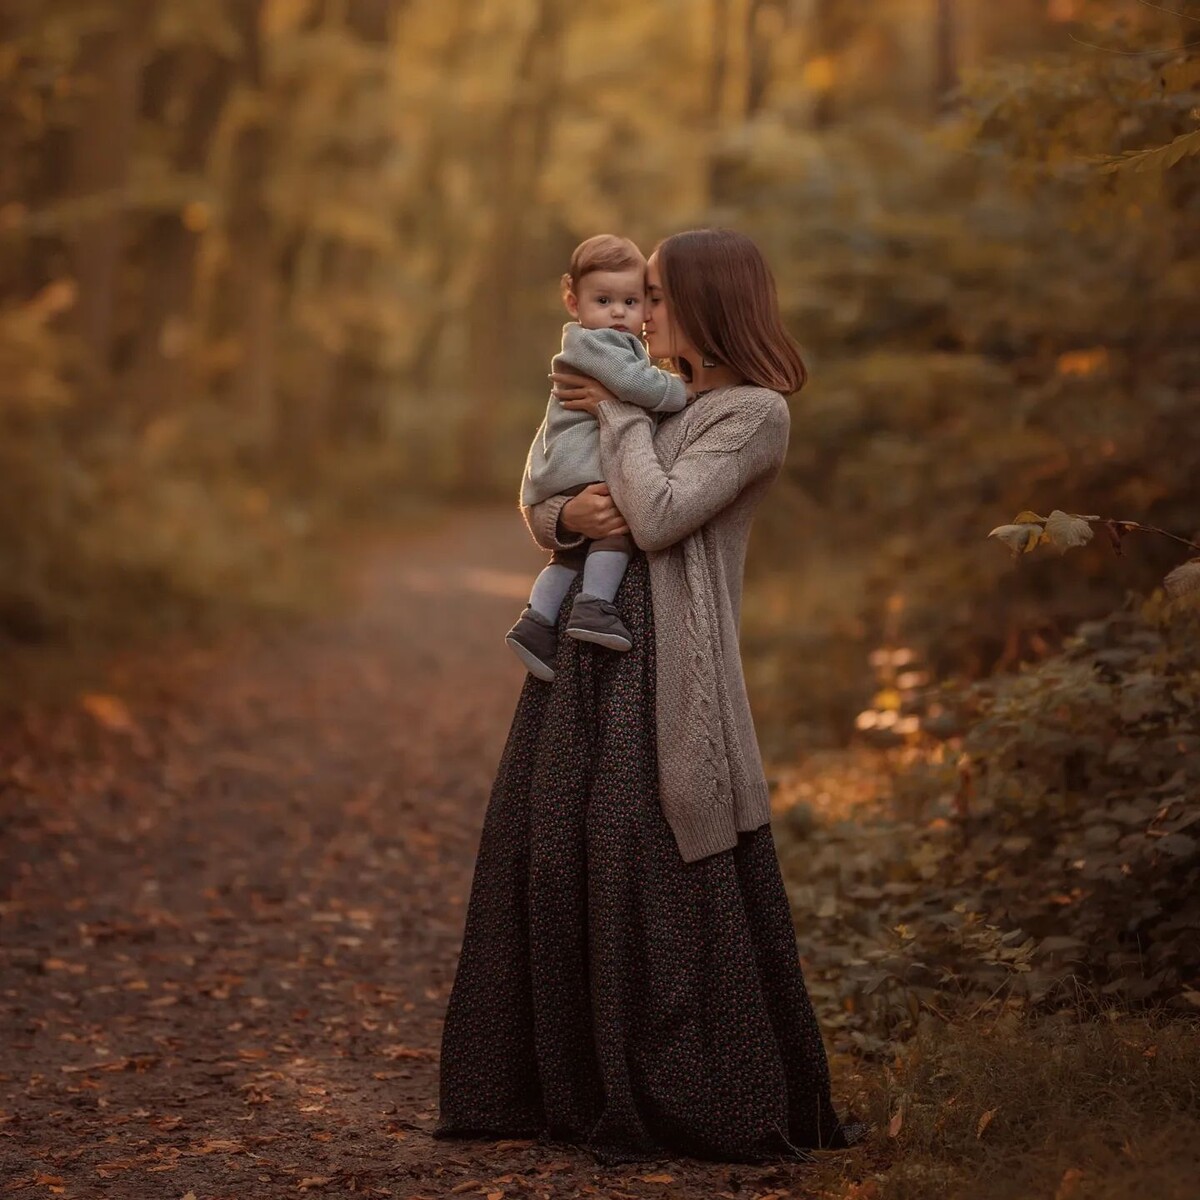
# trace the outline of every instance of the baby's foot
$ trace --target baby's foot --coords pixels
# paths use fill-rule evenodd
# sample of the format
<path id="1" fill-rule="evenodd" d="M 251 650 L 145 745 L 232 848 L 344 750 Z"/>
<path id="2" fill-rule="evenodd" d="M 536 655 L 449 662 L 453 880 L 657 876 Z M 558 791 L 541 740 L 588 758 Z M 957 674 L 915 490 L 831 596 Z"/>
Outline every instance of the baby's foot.
<path id="1" fill-rule="evenodd" d="M 506 636 L 505 641 L 534 677 L 551 683 L 555 677 L 554 665 L 557 647 L 557 635 L 556 626 L 527 605 L 520 617 Z"/>
<path id="2" fill-rule="evenodd" d="M 567 623 L 566 634 L 578 640 L 593 643 L 618 651 L 628 651 L 632 646 L 631 635 L 623 622 L 615 605 L 605 600 L 580 592 L 575 598 Z"/>

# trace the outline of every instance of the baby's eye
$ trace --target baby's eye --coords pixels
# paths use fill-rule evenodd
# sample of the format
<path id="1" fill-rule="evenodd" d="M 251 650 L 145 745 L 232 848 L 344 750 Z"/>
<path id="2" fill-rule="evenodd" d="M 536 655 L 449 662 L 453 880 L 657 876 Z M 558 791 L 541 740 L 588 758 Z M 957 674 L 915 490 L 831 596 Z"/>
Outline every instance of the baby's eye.
<path id="1" fill-rule="evenodd" d="M 640 303 L 640 298 L 636 297 L 628 297 L 625 301 L 626 305 L 631 307 L 636 306 Z"/>
<path id="2" fill-rule="evenodd" d="M 600 305 L 607 305 L 609 302 L 609 297 L 603 295 L 596 297 L 596 303 Z"/>

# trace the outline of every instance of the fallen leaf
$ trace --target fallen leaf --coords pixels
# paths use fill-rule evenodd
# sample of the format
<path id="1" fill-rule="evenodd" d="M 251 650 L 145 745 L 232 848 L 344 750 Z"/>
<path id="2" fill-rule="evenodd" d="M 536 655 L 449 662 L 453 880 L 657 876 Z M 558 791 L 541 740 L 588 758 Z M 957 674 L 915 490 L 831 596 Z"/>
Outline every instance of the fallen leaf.
<path id="1" fill-rule="evenodd" d="M 130 1170 L 138 1165 L 138 1159 L 125 1159 L 99 1164 L 95 1167 L 96 1172 L 103 1178 L 108 1178 L 120 1172 Z"/>
<path id="2" fill-rule="evenodd" d="M 888 1136 L 892 1138 L 897 1137 L 902 1127 L 903 1121 L 903 1109 L 899 1107 L 891 1119 L 888 1126 Z"/>
<path id="3" fill-rule="evenodd" d="M 382 1051 L 382 1057 L 389 1059 L 403 1058 L 414 1059 L 433 1059 L 437 1057 L 437 1053 L 434 1049 L 412 1048 L 402 1045 L 385 1046 Z"/>
<path id="4" fill-rule="evenodd" d="M 1084 1175 L 1082 1170 L 1074 1166 L 1065 1170 L 1055 1194 L 1055 1200 L 1067 1200 L 1074 1195 Z"/>
<path id="5" fill-rule="evenodd" d="M 872 1178 L 853 1185 L 846 1194 L 846 1200 L 878 1200 L 880 1193 L 878 1182 Z"/>
<path id="6" fill-rule="evenodd" d="M 478 1189 L 484 1185 L 478 1180 L 472 1179 L 460 1183 L 450 1189 L 451 1194 L 460 1194 L 474 1189 Z"/>
<path id="7" fill-rule="evenodd" d="M 315 1176 L 302 1179 L 297 1185 L 299 1190 L 306 1190 L 316 1187 L 320 1187 L 331 1182 L 333 1178 L 332 1176 Z"/>
<path id="8" fill-rule="evenodd" d="M 657 1183 L 668 1184 L 674 1182 L 674 1177 L 669 1174 L 653 1174 L 640 1177 L 642 1181 L 650 1183 Z"/>
<path id="9" fill-rule="evenodd" d="M 110 732 L 136 734 L 140 732 L 139 728 L 126 704 L 116 696 L 104 694 L 86 694 L 81 699 L 81 706 L 97 723 Z"/>
<path id="10" fill-rule="evenodd" d="M 993 1108 L 984 1112 L 981 1116 L 977 1128 L 977 1138 L 981 1136 L 992 1120 L 999 1108 Z"/>

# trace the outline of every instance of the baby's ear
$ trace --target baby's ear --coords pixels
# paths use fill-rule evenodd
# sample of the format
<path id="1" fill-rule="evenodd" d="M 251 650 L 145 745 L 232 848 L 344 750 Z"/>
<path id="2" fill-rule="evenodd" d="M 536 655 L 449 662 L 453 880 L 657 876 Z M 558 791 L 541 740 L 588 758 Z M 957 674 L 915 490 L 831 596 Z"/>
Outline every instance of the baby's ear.
<path id="1" fill-rule="evenodd" d="M 579 307 L 578 300 L 573 290 L 566 289 L 563 296 L 565 306 L 570 315 L 574 318 L 578 318 L 579 312 Z"/>

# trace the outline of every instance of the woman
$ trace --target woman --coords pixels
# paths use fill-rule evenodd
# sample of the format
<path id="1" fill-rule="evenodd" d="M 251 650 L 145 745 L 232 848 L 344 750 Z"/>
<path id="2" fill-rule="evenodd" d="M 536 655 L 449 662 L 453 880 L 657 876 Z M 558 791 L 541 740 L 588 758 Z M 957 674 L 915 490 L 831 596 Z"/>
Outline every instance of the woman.
<path id="1" fill-rule="evenodd" d="M 725 1161 L 763 1161 L 849 1145 L 863 1128 L 841 1124 L 832 1105 L 826 1056 L 798 958 L 794 929 L 770 828 L 767 790 L 746 697 L 737 639 L 744 557 L 752 513 L 784 460 L 789 418 L 784 397 L 805 381 L 799 352 L 782 327 L 773 279 L 753 241 L 729 230 L 699 230 L 667 238 L 648 261 L 650 356 L 674 359 L 694 396 L 685 410 L 659 421 L 583 376 L 556 375 L 556 392 L 566 407 L 591 411 L 599 421 L 606 484 L 522 510 L 535 540 L 545 548 L 564 548 L 628 529 L 639 547 L 616 598 L 635 645 L 618 656 L 560 634 L 556 681 L 526 680 L 485 816 L 459 964 L 442 1035 L 440 1137 L 547 1135 L 584 1146 L 604 1164 L 686 1154 Z"/>

